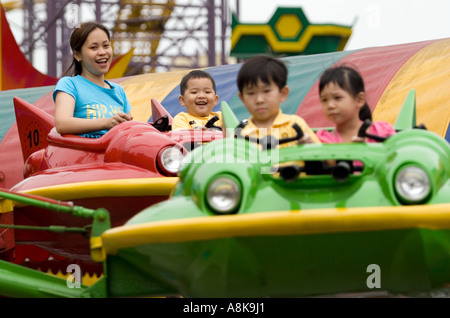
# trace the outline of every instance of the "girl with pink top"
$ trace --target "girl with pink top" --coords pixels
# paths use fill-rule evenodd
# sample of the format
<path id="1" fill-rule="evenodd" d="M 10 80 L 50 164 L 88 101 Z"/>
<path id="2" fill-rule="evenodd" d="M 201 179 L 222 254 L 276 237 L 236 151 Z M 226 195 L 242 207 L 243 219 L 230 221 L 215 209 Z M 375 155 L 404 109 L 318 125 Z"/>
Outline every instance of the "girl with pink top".
<path id="1" fill-rule="evenodd" d="M 358 132 L 365 120 L 368 119 L 372 120 L 371 112 L 366 100 L 366 94 L 364 88 L 364 83 L 360 74 L 353 68 L 346 66 L 338 66 L 327 69 L 322 75 L 319 84 L 319 91 L 322 109 L 325 116 L 336 125 L 335 129 L 331 131 L 321 129 L 316 132 L 317 137 L 324 143 L 374 142 L 378 141 L 368 138 L 358 137 Z M 377 121 L 372 123 L 370 127 L 367 131 L 368 134 L 383 137 L 387 137 L 396 133 L 392 125 L 383 121 Z"/>

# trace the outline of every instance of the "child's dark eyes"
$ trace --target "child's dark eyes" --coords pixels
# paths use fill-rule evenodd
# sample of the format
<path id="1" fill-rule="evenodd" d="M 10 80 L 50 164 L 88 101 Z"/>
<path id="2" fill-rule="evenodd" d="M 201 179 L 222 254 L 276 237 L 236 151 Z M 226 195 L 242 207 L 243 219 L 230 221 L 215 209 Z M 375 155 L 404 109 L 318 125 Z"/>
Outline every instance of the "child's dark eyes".
<path id="1" fill-rule="evenodd" d="M 334 100 L 338 101 L 343 99 L 343 96 L 334 96 L 330 98 L 333 100 Z M 320 101 L 323 103 L 327 102 L 330 99 L 323 97 L 325 98 L 320 98 Z"/>

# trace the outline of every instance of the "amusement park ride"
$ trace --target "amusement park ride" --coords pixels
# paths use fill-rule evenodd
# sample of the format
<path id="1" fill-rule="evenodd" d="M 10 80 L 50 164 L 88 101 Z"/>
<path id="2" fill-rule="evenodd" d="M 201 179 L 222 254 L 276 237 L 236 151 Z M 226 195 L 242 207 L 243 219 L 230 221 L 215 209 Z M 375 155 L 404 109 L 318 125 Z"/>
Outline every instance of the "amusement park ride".
<path id="1" fill-rule="evenodd" d="M 133 106 L 134 121 L 119 124 L 98 140 L 58 134 L 54 128 L 54 104 L 51 96 L 53 83 L 0 92 L 2 123 L 0 152 L 0 296 L 13 297 L 297 297 L 380 291 L 386 296 L 432 296 L 436 292 L 450 293 L 450 149 L 448 91 L 439 87 L 449 81 L 445 65 L 449 64 L 450 40 L 446 39 L 350 52 L 340 52 L 351 33 L 347 27 L 332 25 L 311 26 L 300 9 L 277 9 L 267 26 L 234 22 L 235 34 L 231 51 L 242 59 L 252 54 L 241 41 L 255 43 L 281 55 L 289 67 L 288 85 L 295 87 L 283 106 L 286 113 L 298 113 L 314 128 L 328 127 L 329 123 L 321 117 L 317 94 L 317 81 L 324 67 L 340 62 L 351 62 L 358 66 L 364 76 L 374 118 L 390 121 L 398 133 L 376 144 L 312 144 L 280 149 L 258 146 L 266 141 L 240 138 L 237 128 L 240 120 L 248 117 L 238 99 L 235 80 L 240 64 L 205 67 L 215 79 L 226 130 L 170 131 L 172 116 L 183 109 L 178 105 L 179 81 L 187 70 L 120 76 L 110 79 L 123 86 Z M 97 275 L 93 282 L 74 285 L 68 278 L 73 264 L 87 276 Z M 305 55 L 300 50 L 318 51 L 317 40 L 327 30 L 326 42 L 333 53 Z M 137 25 L 119 20 L 115 33 L 137 31 Z M 381 270 L 379 282 L 369 282 L 369 267 Z M 160 15 L 159 31 L 170 27 L 167 12 Z M 155 66 L 159 63 L 130 59 L 130 66 Z M 131 18 L 148 11 L 123 6 Z M 316 163 L 308 171 L 294 163 L 300 161 Z M 165 1 L 173 16 L 176 8 L 174 1 Z M 146 25 L 156 31 L 156 21 L 150 19 Z M 363 169 L 354 169 L 354 160 L 363 162 Z M 2 42 L 5 38 L 5 19 L 2 15 Z M 292 51 L 293 42 L 302 45 L 299 52 Z M 304 35 L 311 40 L 312 46 L 305 44 Z M 423 62 L 434 61 L 422 69 Z"/>
<path id="2" fill-rule="evenodd" d="M 208 140 L 201 134 L 201 144 L 184 155 L 185 147 L 178 147 L 151 123 L 132 123 L 114 128 L 94 144 L 80 137 L 60 136 L 51 131 L 48 135 L 48 146 L 28 157 L 25 167 L 25 180 L 8 191 L 0 191 L 3 201 L 2 225 L 14 231 L 12 245 L 23 243 L 41 247 L 61 266 L 65 257 L 77 259 L 83 268 L 83 259 L 101 263 L 100 277 L 92 286 L 80 285 L 75 289 L 68 288 L 67 281 L 27 267 L 25 258 L 20 266 L 13 263 L 17 258 L 0 262 L 0 294 L 9 297 L 123 297 L 155 296 L 214 297 L 292 297 L 342 293 L 363 293 L 381 282 L 367 283 L 365 268 L 375 266 L 383 271 L 383 292 L 417 297 L 448 289 L 450 280 L 449 264 L 450 190 L 450 145 L 446 140 L 416 123 L 415 91 L 411 90 L 394 125 L 398 133 L 377 144 L 310 144 L 280 149 L 256 146 L 266 141 L 240 138 L 237 129 L 239 122 L 226 102 L 222 102 L 227 137 L 222 138 L 222 132 Z M 123 184 L 124 192 L 109 192 L 109 201 L 96 197 L 100 207 L 93 209 L 47 198 L 58 194 L 58 187 L 62 182 L 73 196 L 72 186 L 85 188 L 85 193 Z M 180 180 L 171 187 L 171 193 L 161 200 L 146 202 L 145 195 L 136 197 L 127 191 L 127 182 L 135 178 L 154 179 L 162 188 L 175 173 Z M 42 197 L 26 194 L 28 190 L 39 190 L 39 185 L 48 190 L 47 196 Z M 299 161 L 321 163 L 308 171 L 296 165 Z M 140 201 L 150 206 L 136 212 L 132 201 Z M 16 99 L 16 110 L 34 107 Z M 111 178 L 107 173 L 112 170 L 117 175 L 125 174 L 123 180 Z M 363 163 L 363 169 L 352 168 L 355 160 Z M 100 179 L 90 187 L 89 178 Z M 149 189 L 148 197 L 153 197 L 156 189 Z M 190 142 L 188 130 L 182 140 Z M 362 126 L 360 136 L 367 136 Z M 89 154 L 91 146 L 97 154 Z M 85 206 L 93 203 L 81 200 Z M 337 163 L 329 166 L 329 160 Z"/>

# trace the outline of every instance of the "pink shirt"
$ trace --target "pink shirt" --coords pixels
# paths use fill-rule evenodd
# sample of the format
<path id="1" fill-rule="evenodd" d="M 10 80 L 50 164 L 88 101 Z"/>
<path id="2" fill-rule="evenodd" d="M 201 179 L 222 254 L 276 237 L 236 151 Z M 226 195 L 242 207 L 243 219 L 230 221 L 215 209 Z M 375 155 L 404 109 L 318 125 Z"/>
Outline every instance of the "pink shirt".
<path id="1" fill-rule="evenodd" d="M 393 127 L 390 123 L 382 121 L 377 121 L 372 123 L 368 130 L 368 133 L 374 135 L 382 137 L 387 137 L 396 133 L 395 129 Z M 316 132 L 316 136 L 319 138 L 322 143 L 341 143 L 342 141 L 341 137 L 339 133 L 336 129 L 331 131 L 321 129 Z M 373 139 L 367 138 L 367 142 L 378 142 Z"/>
<path id="2" fill-rule="evenodd" d="M 396 133 L 396 132 L 391 124 L 383 121 L 377 121 L 372 123 L 372 124 L 368 129 L 368 133 L 374 135 L 382 137 L 387 137 Z M 341 137 L 337 130 L 330 131 L 321 129 L 316 132 L 316 136 L 319 138 L 322 143 L 341 143 L 342 141 Z M 362 162 L 358 161 L 354 161 L 353 164 L 355 167 L 362 166 Z M 374 139 L 366 138 L 367 142 L 373 143 L 378 141 L 372 140 Z"/>

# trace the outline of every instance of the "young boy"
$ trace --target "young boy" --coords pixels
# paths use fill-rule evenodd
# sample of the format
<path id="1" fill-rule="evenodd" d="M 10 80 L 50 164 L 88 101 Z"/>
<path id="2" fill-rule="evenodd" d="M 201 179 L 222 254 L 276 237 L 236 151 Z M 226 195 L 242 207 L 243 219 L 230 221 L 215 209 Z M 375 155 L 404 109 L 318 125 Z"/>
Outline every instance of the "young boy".
<path id="1" fill-rule="evenodd" d="M 238 95 L 241 100 L 251 115 L 246 126 L 242 129 L 241 134 L 245 136 L 261 138 L 265 135 L 271 135 L 279 139 L 297 136 L 295 131 L 292 126 L 296 122 L 303 131 L 304 135 L 300 140 L 279 145 L 283 147 L 293 146 L 299 143 L 321 143 L 312 130 L 302 118 L 296 115 L 284 114 L 280 108 L 280 104 L 287 99 L 289 92 L 289 88 L 287 85 L 287 79 L 288 71 L 286 65 L 278 59 L 268 56 L 259 55 L 251 58 L 244 63 L 240 69 L 237 77 Z"/>
<path id="2" fill-rule="evenodd" d="M 216 95 L 216 88 L 215 81 L 209 73 L 201 70 L 193 70 L 182 78 L 180 85 L 180 94 L 179 99 L 180 105 L 186 107 L 187 112 L 182 112 L 176 115 L 172 121 L 172 130 L 183 129 L 208 129 L 205 126 L 207 122 L 215 116 L 219 119 L 213 123 L 214 128 L 222 127 L 222 115 L 220 111 L 216 112 L 212 112 L 212 110 L 218 101 L 218 95 Z"/>

